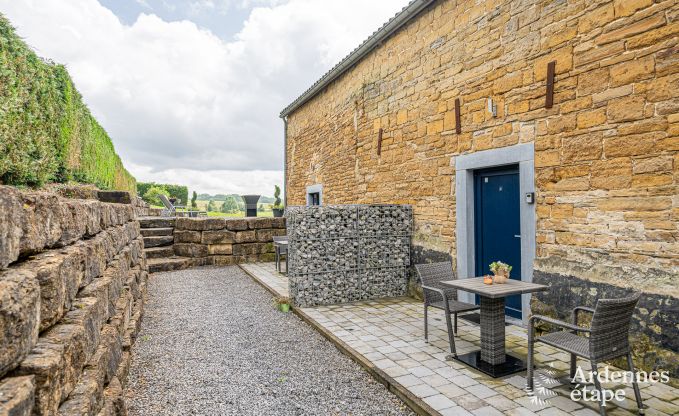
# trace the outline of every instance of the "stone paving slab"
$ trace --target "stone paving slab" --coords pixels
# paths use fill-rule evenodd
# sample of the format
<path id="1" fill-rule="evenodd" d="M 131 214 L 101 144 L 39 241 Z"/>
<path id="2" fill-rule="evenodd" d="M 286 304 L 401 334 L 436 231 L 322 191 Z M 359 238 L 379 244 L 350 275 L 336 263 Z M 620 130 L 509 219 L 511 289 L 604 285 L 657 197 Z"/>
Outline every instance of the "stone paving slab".
<path id="1" fill-rule="evenodd" d="M 354 359 L 365 361 L 366 367 L 412 399 L 414 403 L 431 414 L 452 415 L 572 415 L 585 416 L 598 414 L 598 407 L 594 402 L 575 401 L 570 398 L 570 389 L 567 383 L 568 355 L 556 349 L 540 344 L 536 346 L 536 394 L 530 397 L 525 390 L 526 381 L 524 372 L 500 379 L 493 379 L 456 361 L 446 361 L 448 346 L 444 312 L 430 309 L 430 343 L 425 343 L 423 335 L 423 310 L 421 302 L 411 298 L 390 299 L 297 309 L 308 321 L 348 353 L 357 355 Z M 679 390 L 668 385 L 640 383 L 647 415 L 661 415 L 679 414 Z M 243 266 L 251 276 L 274 291 L 280 288 L 282 294 L 287 281 L 285 276 L 276 272 L 272 263 Z M 456 345 L 459 354 L 479 349 L 479 327 L 460 318 Z M 509 353 L 525 360 L 527 349 L 527 337 L 525 329 L 515 325 L 506 327 L 506 346 Z M 637 414 L 632 388 L 627 386 L 625 400 L 608 406 L 608 415 L 621 416 Z M 579 360 L 578 364 L 586 371 L 590 368 L 586 362 Z"/>

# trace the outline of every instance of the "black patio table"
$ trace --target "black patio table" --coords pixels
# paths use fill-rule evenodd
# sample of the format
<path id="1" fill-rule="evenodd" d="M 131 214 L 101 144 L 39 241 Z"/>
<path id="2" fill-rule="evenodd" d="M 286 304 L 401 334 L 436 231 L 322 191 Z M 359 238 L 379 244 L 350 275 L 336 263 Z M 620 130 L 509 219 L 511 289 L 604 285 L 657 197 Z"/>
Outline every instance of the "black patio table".
<path id="1" fill-rule="evenodd" d="M 479 295 L 480 305 L 480 328 L 481 350 L 459 355 L 454 358 L 495 378 L 504 376 L 525 370 L 526 366 L 524 361 L 505 352 L 505 297 L 513 295 L 543 291 L 547 290 L 549 286 L 509 279 L 503 284 L 497 284 L 487 285 L 483 283 L 483 277 L 443 281 L 441 283 L 461 290 Z"/>

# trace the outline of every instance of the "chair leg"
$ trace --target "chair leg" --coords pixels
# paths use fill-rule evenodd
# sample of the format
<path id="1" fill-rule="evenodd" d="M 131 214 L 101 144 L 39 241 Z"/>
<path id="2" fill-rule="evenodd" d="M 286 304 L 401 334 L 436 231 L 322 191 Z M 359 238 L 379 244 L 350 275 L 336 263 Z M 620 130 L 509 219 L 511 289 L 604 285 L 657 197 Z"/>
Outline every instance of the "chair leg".
<path id="1" fill-rule="evenodd" d="M 598 371 L 597 362 L 591 359 L 592 374 L 594 381 L 595 387 L 599 394 L 600 398 L 599 402 L 600 416 L 606 416 L 606 411 L 604 399 L 604 392 L 602 388 L 601 384 L 598 378 Z"/>
<path id="2" fill-rule="evenodd" d="M 457 356 L 456 352 L 456 348 L 454 339 L 454 335 L 452 331 L 453 330 L 452 325 L 450 313 L 446 311 L 446 318 L 447 328 L 449 339 L 450 349 L 451 353 L 453 356 Z"/>
<path id="3" fill-rule="evenodd" d="M 428 307 L 425 303 L 424 308 L 424 330 L 425 342 L 428 342 Z"/>
<path id="4" fill-rule="evenodd" d="M 627 358 L 629 370 L 632 372 L 633 378 L 633 387 L 638 408 L 640 414 L 644 414 L 644 408 L 640 391 L 637 381 L 637 375 L 635 367 L 633 362 L 631 353 L 628 353 Z"/>
<path id="5" fill-rule="evenodd" d="M 574 382 L 575 374 L 576 376 L 577 357 L 575 354 L 571 354 L 570 359 L 570 369 L 569 373 L 571 384 L 575 384 Z"/>
<path id="6" fill-rule="evenodd" d="M 454 315 L 454 334 L 457 335 L 458 331 L 458 316 L 456 312 Z"/>
<path id="7" fill-rule="evenodd" d="M 528 329 L 528 339 L 527 362 L 527 391 L 532 392 L 534 388 L 534 372 L 533 355 L 534 345 L 533 330 L 534 332 L 532 321 Z"/>

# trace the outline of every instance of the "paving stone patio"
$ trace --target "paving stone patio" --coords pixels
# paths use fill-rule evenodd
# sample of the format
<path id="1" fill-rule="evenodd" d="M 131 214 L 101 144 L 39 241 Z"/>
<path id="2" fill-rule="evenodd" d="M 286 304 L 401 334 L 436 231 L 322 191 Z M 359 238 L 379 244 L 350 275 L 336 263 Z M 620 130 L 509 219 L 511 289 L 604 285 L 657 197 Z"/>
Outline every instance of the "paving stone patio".
<path id="1" fill-rule="evenodd" d="M 599 415 L 596 403 L 571 400 L 567 380 L 568 362 L 569 356 L 564 352 L 539 344 L 536 350 L 537 373 L 536 382 L 536 395 L 530 397 L 525 390 L 525 372 L 499 379 L 493 379 L 456 361 L 447 361 L 448 345 L 443 312 L 430 309 L 430 343 L 425 343 L 423 336 L 423 310 L 421 302 L 411 298 L 397 298 L 299 309 L 317 328 L 330 334 L 347 350 L 356 354 L 384 373 L 391 383 L 405 390 L 441 415 L 574 415 L 578 416 Z M 679 390 L 663 384 L 648 384 L 640 383 L 647 415 L 666 415 L 679 414 Z M 287 277 L 276 272 L 273 263 L 241 265 L 249 274 L 274 293 L 287 297 Z M 456 345 L 459 354 L 479 349 L 479 327 L 460 318 Z M 506 330 L 507 335 L 506 344 L 509 353 L 525 358 L 527 350 L 526 330 L 518 326 L 510 324 Z M 625 386 L 626 396 L 623 401 L 608 405 L 608 414 L 614 416 L 637 414 L 633 392 L 631 385 Z M 578 364 L 585 370 L 590 369 L 583 360 Z M 616 385 L 603 385 L 610 389 Z"/>

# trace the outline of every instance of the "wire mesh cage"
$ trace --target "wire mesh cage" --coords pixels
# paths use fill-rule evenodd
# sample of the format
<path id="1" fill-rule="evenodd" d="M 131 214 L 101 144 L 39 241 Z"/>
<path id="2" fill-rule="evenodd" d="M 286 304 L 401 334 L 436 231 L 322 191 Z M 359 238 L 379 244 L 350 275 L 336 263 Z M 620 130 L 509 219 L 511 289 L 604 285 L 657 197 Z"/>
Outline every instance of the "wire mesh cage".
<path id="1" fill-rule="evenodd" d="M 286 210 L 288 238 L 290 293 L 294 303 L 300 306 L 308 306 L 338 303 L 387 297 L 402 296 L 407 293 L 408 281 L 407 268 L 410 264 L 410 252 L 412 229 L 412 207 L 408 205 L 329 205 L 331 206 L 291 207 Z"/>

